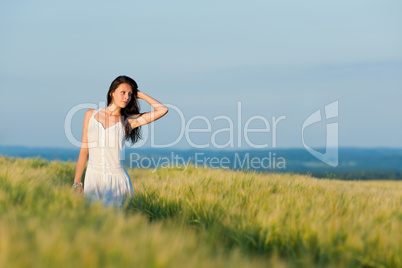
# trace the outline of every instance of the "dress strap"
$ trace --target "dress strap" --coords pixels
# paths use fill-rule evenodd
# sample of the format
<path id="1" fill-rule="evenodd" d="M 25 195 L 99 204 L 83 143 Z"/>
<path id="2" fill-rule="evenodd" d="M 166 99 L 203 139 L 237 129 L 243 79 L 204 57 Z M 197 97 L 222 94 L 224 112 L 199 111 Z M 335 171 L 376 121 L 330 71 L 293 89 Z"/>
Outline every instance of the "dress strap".
<path id="1" fill-rule="evenodd" d="M 91 117 L 92 118 L 94 118 L 96 120 L 94 117 L 98 110 L 99 112 L 99 109 L 98 109 L 94 109 L 93 113 Z"/>

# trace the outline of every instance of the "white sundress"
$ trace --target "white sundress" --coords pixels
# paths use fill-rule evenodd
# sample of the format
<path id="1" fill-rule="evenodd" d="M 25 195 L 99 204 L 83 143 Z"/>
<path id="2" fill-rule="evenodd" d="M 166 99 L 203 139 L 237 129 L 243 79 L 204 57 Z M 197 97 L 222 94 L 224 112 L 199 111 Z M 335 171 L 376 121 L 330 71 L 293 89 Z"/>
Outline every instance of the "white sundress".
<path id="1" fill-rule="evenodd" d="M 123 206 L 127 196 L 134 196 L 134 192 L 131 180 L 123 164 L 122 157 L 122 151 L 124 144 L 124 132 L 123 125 L 121 120 L 116 124 L 106 129 L 104 128 L 103 124 L 93 117 L 102 109 L 95 109 L 89 121 L 87 134 L 89 153 L 88 165 L 85 173 L 84 186 L 84 196 L 89 198 L 91 201 L 100 200 L 104 205 Z"/>

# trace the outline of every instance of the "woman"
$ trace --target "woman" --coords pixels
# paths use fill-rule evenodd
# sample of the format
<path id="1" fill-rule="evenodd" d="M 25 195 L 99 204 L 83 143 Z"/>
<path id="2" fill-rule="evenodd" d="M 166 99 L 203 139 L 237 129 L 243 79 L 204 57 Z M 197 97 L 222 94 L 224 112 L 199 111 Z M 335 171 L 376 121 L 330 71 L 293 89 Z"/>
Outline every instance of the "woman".
<path id="1" fill-rule="evenodd" d="M 90 109 L 86 112 L 83 127 L 82 143 L 77 165 L 74 183 L 75 190 L 81 193 L 92 200 L 100 200 L 106 205 L 124 206 L 125 198 L 129 195 L 133 196 L 134 192 L 131 180 L 122 162 L 122 151 L 124 144 L 124 140 L 131 140 L 133 145 L 140 138 L 140 126 L 150 123 L 164 116 L 168 111 L 167 107 L 153 98 L 138 90 L 138 86 L 132 78 L 125 76 L 119 76 L 112 82 L 107 95 L 107 107 L 98 109 Z M 144 113 L 140 113 L 138 99 L 142 99 L 148 102 L 156 111 Z M 88 158 L 88 165 L 85 173 L 84 186 L 81 181 L 82 174 L 87 161 Z"/>

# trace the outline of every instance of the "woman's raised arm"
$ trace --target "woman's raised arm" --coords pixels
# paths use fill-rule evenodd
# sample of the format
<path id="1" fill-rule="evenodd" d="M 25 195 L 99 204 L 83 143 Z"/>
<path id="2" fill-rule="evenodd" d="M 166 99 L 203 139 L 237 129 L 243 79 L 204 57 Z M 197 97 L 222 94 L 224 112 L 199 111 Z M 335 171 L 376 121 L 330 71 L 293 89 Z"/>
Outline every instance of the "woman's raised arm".
<path id="1" fill-rule="evenodd" d="M 155 110 L 155 111 L 143 113 L 135 115 L 130 116 L 127 118 L 132 128 L 133 129 L 140 126 L 145 125 L 154 121 L 160 118 L 165 115 L 168 111 L 168 108 L 164 105 L 155 99 L 146 94 L 145 93 L 138 90 L 137 97 L 137 98 L 142 99 L 149 103 Z"/>

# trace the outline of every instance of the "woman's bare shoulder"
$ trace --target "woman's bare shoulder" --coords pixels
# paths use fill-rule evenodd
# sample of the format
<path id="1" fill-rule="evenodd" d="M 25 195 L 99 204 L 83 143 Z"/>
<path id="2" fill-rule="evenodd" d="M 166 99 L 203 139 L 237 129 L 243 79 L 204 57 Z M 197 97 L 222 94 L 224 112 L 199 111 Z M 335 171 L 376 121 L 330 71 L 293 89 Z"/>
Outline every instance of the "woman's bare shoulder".
<path id="1" fill-rule="evenodd" d="M 95 110 L 96 109 L 88 109 L 85 114 L 85 117 L 89 117 L 87 116 L 91 117 L 93 113 Z"/>
<path id="2" fill-rule="evenodd" d="M 92 116 L 94 111 L 96 110 L 94 109 L 88 109 L 85 114 L 84 119 L 84 124 L 88 124 L 89 121 Z"/>

